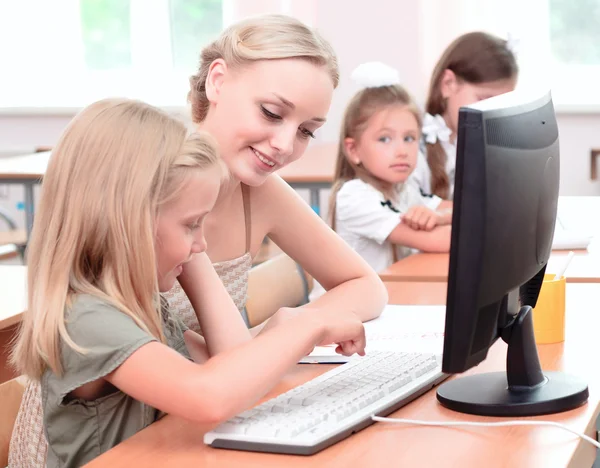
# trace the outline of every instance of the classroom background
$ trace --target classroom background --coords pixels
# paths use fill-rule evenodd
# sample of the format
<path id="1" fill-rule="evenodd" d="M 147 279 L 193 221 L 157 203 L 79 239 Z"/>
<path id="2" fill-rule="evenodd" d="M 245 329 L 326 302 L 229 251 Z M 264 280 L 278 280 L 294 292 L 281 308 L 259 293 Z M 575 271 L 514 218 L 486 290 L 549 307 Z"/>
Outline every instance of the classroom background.
<path id="1" fill-rule="evenodd" d="M 433 65 L 451 41 L 465 32 L 480 30 L 508 39 L 516 53 L 520 69 L 518 88 L 551 89 L 559 126 L 561 158 L 559 220 L 575 232 L 600 233 L 600 181 L 595 180 L 595 166 L 600 163 L 600 94 L 595 90 L 600 79 L 600 0 L 106 0 L 22 0 L 0 2 L 0 160 L 52 148 L 73 116 L 87 104 L 110 95 L 137 98 L 163 108 L 192 125 L 186 100 L 189 76 L 196 71 L 200 50 L 226 26 L 248 16 L 265 13 L 285 13 L 317 28 L 335 48 L 342 73 L 325 126 L 319 130 L 306 155 L 317 148 L 334 147 L 345 106 L 356 89 L 349 76 L 358 64 L 380 60 L 398 69 L 402 83 L 423 106 Z M 389 427 L 379 426 L 359 433 L 311 458 L 297 459 L 210 449 L 202 443 L 204 430 L 171 415 L 106 454 L 95 466 L 131 466 L 131 459 L 144 466 L 157 466 L 195 464 L 277 466 L 332 466 L 389 466 L 391 458 L 403 466 L 453 465 L 460 466 L 533 466 L 590 466 L 597 448 L 569 433 L 548 427 L 473 430 L 436 428 L 401 428 L 402 445 Z M 600 323 L 595 304 L 600 294 L 600 266 L 597 245 L 568 256 L 566 249 L 552 251 L 547 272 L 554 274 L 570 269 L 563 279 L 563 313 L 568 315 L 564 338 L 557 342 L 538 343 L 542 367 L 584 377 L 591 390 L 588 404 L 572 411 L 543 417 L 593 437 L 598 420 L 600 379 L 589 357 Z M 391 307 L 411 315 L 399 318 L 406 323 L 424 316 L 425 331 L 441 343 L 450 257 L 445 253 L 412 255 L 381 272 Z M 0 265 L 0 294 L 3 298 L 0 319 L 0 383 L 17 377 L 7 363 L 7 343 L 12 341 L 27 306 L 24 290 L 26 265 Z M 255 310 L 264 309 L 280 300 L 275 283 L 306 297 L 310 282 L 292 259 L 282 254 L 271 262 L 263 261 L 274 252 L 252 259 L 268 268 L 253 268 L 249 296 L 266 300 L 254 302 Z M 469 422 L 473 416 L 447 412 L 436 400 L 432 390 L 398 412 L 398 417 Z M 0 211 L 6 211 L 23 231 L 26 223 L 23 186 L 0 184 Z M 325 366 L 296 366 L 269 396 L 309 381 L 329 369 Z M 473 374 L 506 369 L 506 346 L 499 342 Z M 320 215 L 327 219 L 328 189 L 320 191 Z M 307 188 L 297 188 L 306 201 L 312 203 Z M 403 333 L 424 335 L 420 325 Z M 15 254 L 7 263 L 23 263 L 22 256 Z M 432 313 L 438 328 L 432 328 L 426 311 Z M 288 282 L 290 270 L 296 283 Z M 7 227 L 0 222 L 0 234 Z"/>
<path id="2" fill-rule="evenodd" d="M 468 31 L 483 30 L 511 40 L 517 53 L 520 68 L 519 87 L 551 87 L 559 125 L 561 157 L 561 195 L 600 195 L 600 181 L 593 179 L 594 149 L 600 147 L 600 96 L 596 89 L 600 76 L 600 49 L 595 47 L 599 42 L 600 0 L 530 0 L 526 2 L 513 0 L 297 0 L 25 0 L 0 4 L 0 157 L 31 153 L 40 147 L 51 147 L 74 114 L 89 102 L 108 96 L 124 96 L 138 98 L 163 107 L 189 121 L 185 99 L 188 87 L 187 80 L 194 70 L 201 48 L 225 26 L 247 16 L 269 12 L 290 14 L 317 28 L 334 46 L 340 62 L 341 78 L 326 124 L 318 133 L 313 145 L 336 141 L 343 109 L 355 89 L 349 74 L 361 62 L 376 60 L 385 62 L 398 69 L 403 83 L 419 103 L 423 104 L 432 67 L 442 51 L 456 36 Z M 23 190 L 19 185 L 0 186 L 0 206 L 9 212 L 20 227 L 24 227 Z M 326 216 L 328 190 L 321 190 L 321 216 Z M 302 195 L 308 200 L 308 191 L 301 190 Z"/>

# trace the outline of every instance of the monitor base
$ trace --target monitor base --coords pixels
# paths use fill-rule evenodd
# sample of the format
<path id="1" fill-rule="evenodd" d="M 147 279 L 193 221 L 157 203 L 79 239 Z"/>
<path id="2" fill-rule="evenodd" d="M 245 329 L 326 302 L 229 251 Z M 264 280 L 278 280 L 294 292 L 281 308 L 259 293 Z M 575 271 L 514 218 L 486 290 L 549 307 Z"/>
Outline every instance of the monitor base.
<path id="1" fill-rule="evenodd" d="M 589 394 L 587 384 L 580 379 L 560 372 L 544 372 L 545 382 L 535 388 L 517 391 L 508 389 L 506 372 L 496 372 L 469 376 L 446 382 L 437 389 L 437 397 L 441 404 L 450 409 L 463 413 L 488 416 L 531 416 L 562 412 L 576 408 L 586 403 Z"/>

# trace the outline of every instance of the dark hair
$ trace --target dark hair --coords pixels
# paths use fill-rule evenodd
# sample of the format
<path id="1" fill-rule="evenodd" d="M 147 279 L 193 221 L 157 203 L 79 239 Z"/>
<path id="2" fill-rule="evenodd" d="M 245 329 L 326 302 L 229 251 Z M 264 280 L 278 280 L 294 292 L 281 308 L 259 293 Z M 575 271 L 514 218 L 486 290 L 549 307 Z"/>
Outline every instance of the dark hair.
<path id="1" fill-rule="evenodd" d="M 438 114 L 443 115 L 446 110 L 446 101 L 442 96 L 441 83 L 445 70 L 451 70 L 459 80 L 472 84 L 479 84 L 514 78 L 518 75 L 518 67 L 515 56 L 507 46 L 507 41 L 483 32 L 472 32 L 463 35 L 454 40 L 447 48 L 438 61 L 432 74 L 426 106 L 426 112 L 432 115 Z M 427 160 L 431 173 L 431 192 L 445 199 L 449 197 L 449 180 L 445 170 L 447 156 L 439 141 L 433 144 L 426 143 Z"/>
<path id="2" fill-rule="evenodd" d="M 369 121 L 375 113 L 387 107 L 398 105 L 405 106 L 414 114 L 419 130 L 421 126 L 421 115 L 415 103 L 407 91 L 399 85 L 391 85 L 378 87 L 366 88 L 356 93 L 349 103 L 345 111 L 342 122 L 338 146 L 338 151 L 334 179 L 329 202 L 329 214 L 332 228 L 335 229 L 335 222 L 336 200 L 337 194 L 345 182 L 358 178 L 367 182 L 383 192 L 385 183 L 372 175 L 360 164 L 356 164 L 349 159 L 345 149 L 345 138 L 351 138 L 358 140 L 366 128 Z"/>

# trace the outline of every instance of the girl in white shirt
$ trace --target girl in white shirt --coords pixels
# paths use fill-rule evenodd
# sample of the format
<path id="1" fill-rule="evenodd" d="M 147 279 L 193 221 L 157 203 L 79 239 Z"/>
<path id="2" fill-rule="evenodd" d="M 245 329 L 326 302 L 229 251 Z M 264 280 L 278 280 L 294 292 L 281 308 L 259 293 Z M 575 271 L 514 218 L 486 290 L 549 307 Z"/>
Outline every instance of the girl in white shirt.
<path id="1" fill-rule="evenodd" d="M 431 79 L 422 130 L 426 155 L 419 154 L 417 166 L 410 178 L 410 183 L 425 194 L 434 194 L 444 199 L 452 199 L 454 187 L 454 176 L 456 157 L 456 140 L 459 108 L 501 94 L 514 90 L 518 73 L 518 67 L 510 42 L 483 32 L 472 32 L 461 36 L 448 46 L 435 67 Z"/>
<path id="2" fill-rule="evenodd" d="M 415 187 L 404 183 L 414 169 L 418 154 L 421 123 L 419 112 L 408 93 L 398 83 L 397 71 L 383 64 L 374 62 L 359 66 L 352 76 L 363 88 L 351 100 L 344 115 L 339 144 L 337 165 L 330 203 L 332 226 L 343 239 L 366 260 L 375 271 L 380 271 L 399 259 L 419 250 L 430 252 L 448 252 L 450 243 L 450 232 L 451 212 L 441 205 L 442 201 L 439 197 L 423 197 Z"/>

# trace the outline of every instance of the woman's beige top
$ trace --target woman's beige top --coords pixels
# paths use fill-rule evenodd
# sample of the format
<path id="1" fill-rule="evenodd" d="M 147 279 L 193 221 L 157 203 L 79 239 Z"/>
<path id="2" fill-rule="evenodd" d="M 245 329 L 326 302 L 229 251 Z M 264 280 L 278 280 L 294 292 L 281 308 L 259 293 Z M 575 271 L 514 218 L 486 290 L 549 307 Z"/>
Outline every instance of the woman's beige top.
<path id="1" fill-rule="evenodd" d="M 241 186 L 245 220 L 245 234 L 246 242 L 244 255 L 234 259 L 212 264 L 214 268 L 247 324 L 248 323 L 245 311 L 245 307 L 247 299 L 248 279 L 249 272 L 252 266 L 252 258 L 250 253 L 251 239 L 251 224 L 250 203 L 249 186 L 242 184 Z M 197 317 L 191 304 L 180 284 L 176 282 L 174 287 L 165 295 L 174 314 L 181 318 L 188 328 L 197 332 L 201 332 Z"/>

